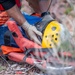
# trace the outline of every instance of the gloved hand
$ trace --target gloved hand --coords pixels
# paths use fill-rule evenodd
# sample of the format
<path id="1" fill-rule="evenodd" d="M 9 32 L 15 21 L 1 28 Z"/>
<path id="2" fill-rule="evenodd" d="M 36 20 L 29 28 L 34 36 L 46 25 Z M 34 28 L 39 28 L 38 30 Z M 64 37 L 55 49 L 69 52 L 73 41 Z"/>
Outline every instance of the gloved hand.
<path id="1" fill-rule="evenodd" d="M 37 36 L 40 36 L 42 39 L 42 33 L 36 29 L 36 27 L 31 25 L 26 21 L 26 22 L 22 24 L 24 25 L 21 25 L 24 30 L 25 30 L 27 34 L 30 39 L 31 40 L 35 42 L 40 45 L 41 45 L 41 43 L 38 39 Z"/>

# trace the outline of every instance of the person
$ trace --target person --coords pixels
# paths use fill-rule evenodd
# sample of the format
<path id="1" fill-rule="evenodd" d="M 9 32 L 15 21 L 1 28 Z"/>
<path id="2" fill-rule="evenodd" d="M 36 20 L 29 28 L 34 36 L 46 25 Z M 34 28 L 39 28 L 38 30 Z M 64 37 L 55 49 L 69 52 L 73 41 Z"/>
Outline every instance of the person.
<path id="1" fill-rule="evenodd" d="M 35 42 L 40 45 L 41 45 L 40 41 L 38 40 L 37 35 L 41 37 L 42 37 L 42 33 L 36 29 L 36 27 L 29 24 L 26 20 L 22 14 L 20 10 L 16 4 L 16 1 L 19 2 L 17 1 L 21 2 L 18 0 L 0 0 L 0 3 L 4 10 L 6 10 L 7 14 L 11 17 L 14 18 L 15 21 L 19 23 L 19 27 L 20 25 L 26 32 L 31 40 Z M 35 12 L 40 13 L 45 12 L 47 9 L 49 5 L 49 0 L 26 0 L 29 4 L 34 10 Z M 20 5 L 19 4 L 19 6 L 20 6 Z"/>

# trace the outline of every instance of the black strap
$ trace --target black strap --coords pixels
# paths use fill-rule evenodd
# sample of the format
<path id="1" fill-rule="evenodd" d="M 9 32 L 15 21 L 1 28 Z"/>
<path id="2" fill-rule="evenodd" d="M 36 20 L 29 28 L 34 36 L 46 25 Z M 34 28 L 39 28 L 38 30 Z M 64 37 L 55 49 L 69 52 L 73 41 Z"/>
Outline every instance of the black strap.
<path id="1" fill-rule="evenodd" d="M 11 46 L 11 38 L 12 34 L 9 30 L 5 32 L 7 33 L 4 34 L 4 45 L 9 46 Z"/>
<path id="2" fill-rule="evenodd" d="M 4 54 L 3 53 L 0 47 L 0 56 Z"/>
<path id="3" fill-rule="evenodd" d="M 25 57 L 23 58 L 23 61 L 26 61 L 26 58 L 31 55 L 32 52 L 38 51 L 38 52 L 48 52 L 49 53 L 50 52 L 51 53 L 52 52 L 52 49 L 49 48 L 32 48 L 25 51 Z M 50 51 L 51 51 L 51 52 Z"/>
<path id="4" fill-rule="evenodd" d="M 24 52 L 25 54 L 24 59 L 23 57 L 23 61 L 26 61 L 26 58 L 31 55 L 29 54 L 35 50 L 36 49 L 29 49 Z"/>
<path id="5" fill-rule="evenodd" d="M 42 17 L 46 15 L 50 15 L 50 12 L 44 12 L 41 14 L 41 18 Z"/>

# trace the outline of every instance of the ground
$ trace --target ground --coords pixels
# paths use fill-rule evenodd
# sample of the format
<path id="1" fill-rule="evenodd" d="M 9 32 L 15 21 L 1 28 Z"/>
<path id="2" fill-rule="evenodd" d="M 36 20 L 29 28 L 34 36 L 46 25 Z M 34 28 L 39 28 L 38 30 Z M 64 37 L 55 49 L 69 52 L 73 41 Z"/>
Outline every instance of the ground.
<path id="1" fill-rule="evenodd" d="M 52 4 L 51 8 L 50 12 L 51 10 L 51 15 L 59 22 L 65 25 L 66 25 L 66 26 L 69 30 L 73 38 L 74 37 L 75 37 L 75 32 L 74 34 L 75 28 L 75 22 L 74 24 L 75 20 L 75 0 L 54 0 Z M 0 57 L 0 75 L 20 75 L 18 74 L 22 72 L 21 71 L 25 73 L 23 74 L 19 74 L 22 75 L 42 75 L 40 70 L 36 68 L 34 68 L 34 66 L 29 65 L 25 63 L 21 64 L 16 62 L 10 61 L 8 59 L 8 64 L 2 59 Z M 22 4 L 23 2 L 22 11 L 28 12 L 27 13 L 31 14 L 32 11 L 29 9 L 31 9 L 28 5 L 28 3 L 24 0 L 23 0 Z M 64 75 L 75 75 L 75 71 L 73 71 L 67 74 Z M 27 69 L 31 69 L 29 70 L 27 72 Z M 72 42 L 75 43 L 73 42 L 74 40 L 75 42 L 74 38 L 73 40 Z M 33 67 L 32 68 L 32 69 L 29 68 Z M 17 71 L 20 70 L 19 72 Z"/>

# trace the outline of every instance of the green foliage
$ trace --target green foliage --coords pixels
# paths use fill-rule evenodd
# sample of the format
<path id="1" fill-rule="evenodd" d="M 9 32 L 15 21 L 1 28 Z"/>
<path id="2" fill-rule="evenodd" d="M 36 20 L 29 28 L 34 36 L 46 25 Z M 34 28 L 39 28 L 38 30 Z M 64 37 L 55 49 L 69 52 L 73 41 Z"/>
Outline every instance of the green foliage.
<path id="1" fill-rule="evenodd" d="M 67 41 L 61 43 L 61 44 L 58 50 L 60 52 L 70 52 L 71 53 L 73 58 L 75 58 L 75 48 L 68 39 Z"/>
<path id="2" fill-rule="evenodd" d="M 68 41 L 64 41 L 66 42 L 62 42 L 59 48 L 60 51 L 62 49 L 64 51 L 68 51 L 72 48 L 70 42 Z"/>
<path id="3" fill-rule="evenodd" d="M 72 7 L 68 7 L 65 12 L 66 16 L 67 15 L 74 9 Z"/>
<path id="4" fill-rule="evenodd" d="M 0 71 L 7 69 L 5 68 L 7 67 L 1 66 L 0 67 Z"/>

